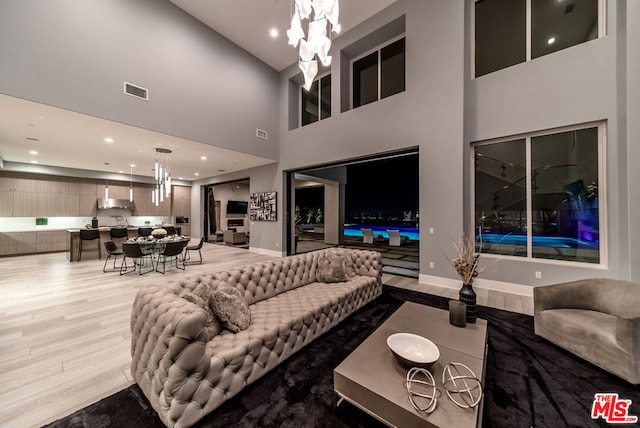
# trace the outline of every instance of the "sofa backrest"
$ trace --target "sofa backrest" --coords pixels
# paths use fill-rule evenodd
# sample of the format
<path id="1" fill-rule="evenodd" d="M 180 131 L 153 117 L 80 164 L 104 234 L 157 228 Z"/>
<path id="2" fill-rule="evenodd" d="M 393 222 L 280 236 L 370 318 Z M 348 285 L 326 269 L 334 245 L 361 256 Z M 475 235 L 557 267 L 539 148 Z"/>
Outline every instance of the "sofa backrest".
<path id="1" fill-rule="evenodd" d="M 214 287 L 223 282 L 232 285 L 240 290 L 249 305 L 272 297 L 282 293 L 316 281 L 316 273 L 319 257 L 324 254 L 337 254 L 346 256 L 353 272 L 357 275 L 380 276 L 382 269 L 381 258 L 379 253 L 371 251 L 336 248 L 331 248 L 277 259 L 266 262 L 253 264 L 230 270 L 215 273 L 212 285 Z"/>
<path id="2" fill-rule="evenodd" d="M 298 255 L 281 258 L 266 262 L 253 264 L 230 270 L 214 273 L 213 287 L 221 283 L 226 283 L 239 289 L 249 305 L 269 298 L 292 289 L 314 282 L 318 256 L 308 252 L 307 254 Z"/>

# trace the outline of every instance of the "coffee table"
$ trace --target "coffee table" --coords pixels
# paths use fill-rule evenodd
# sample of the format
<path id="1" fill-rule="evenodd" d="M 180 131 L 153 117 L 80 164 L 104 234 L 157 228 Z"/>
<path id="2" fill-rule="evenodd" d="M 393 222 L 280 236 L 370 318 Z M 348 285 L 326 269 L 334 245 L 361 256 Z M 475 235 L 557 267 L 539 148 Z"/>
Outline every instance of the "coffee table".
<path id="1" fill-rule="evenodd" d="M 334 370 L 334 389 L 339 397 L 338 406 L 344 399 L 389 426 L 404 427 L 477 427 L 482 425 L 482 401 L 474 409 L 464 409 L 457 406 L 449 399 L 443 389 L 442 374 L 444 367 L 451 362 L 462 363 L 471 369 L 484 385 L 487 327 L 486 320 L 478 319 L 475 324 L 467 324 L 467 328 L 460 328 L 449 324 L 449 315 L 448 311 L 410 302 L 406 302 L 381 325 Z M 388 347 L 386 341 L 388 336 L 400 332 L 412 333 L 428 338 L 437 345 L 440 351 L 440 359 L 429 369 L 435 379 L 438 390 L 437 408 L 430 414 L 418 411 L 411 405 L 404 383 L 408 369 L 397 361 Z"/>

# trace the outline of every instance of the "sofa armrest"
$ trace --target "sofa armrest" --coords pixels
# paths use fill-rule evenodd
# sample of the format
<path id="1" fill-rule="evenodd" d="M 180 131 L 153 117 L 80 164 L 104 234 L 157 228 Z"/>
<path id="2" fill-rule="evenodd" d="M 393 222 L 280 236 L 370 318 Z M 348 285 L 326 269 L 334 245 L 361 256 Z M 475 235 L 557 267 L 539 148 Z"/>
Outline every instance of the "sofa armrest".
<path id="1" fill-rule="evenodd" d="M 207 374 L 210 364 L 210 357 L 206 347 L 209 338 L 205 327 L 207 316 L 203 310 L 196 305 L 178 296 L 179 290 L 164 283 L 162 286 L 147 286 L 139 290 L 134 302 L 131 319 L 132 343 L 132 358 L 131 373 L 165 424 L 172 426 L 181 418 L 188 406 L 194 405 L 194 395 L 200 382 Z M 205 403 L 195 403 L 197 406 Z"/>
<path id="2" fill-rule="evenodd" d="M 351 255 L 355 272 L 357 275 L 366 276 L 381 277 L 382 273 L 382 258 L 380 252 L 369 250 L 349 250 L 346 254 Z"/>

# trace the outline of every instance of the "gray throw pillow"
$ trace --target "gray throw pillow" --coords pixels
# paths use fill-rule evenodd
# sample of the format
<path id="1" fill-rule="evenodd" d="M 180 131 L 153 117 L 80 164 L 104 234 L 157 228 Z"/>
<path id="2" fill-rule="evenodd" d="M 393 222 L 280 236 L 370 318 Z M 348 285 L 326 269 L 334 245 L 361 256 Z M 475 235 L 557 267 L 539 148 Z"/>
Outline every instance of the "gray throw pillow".
<path id="1" fill-rule="evenodd" d="M 216 336 L 221 331 L 223 327 L 220 321 L 217 319 L 212 310 L 209 303 L 209 287 L 204 284 L 200 284 L 191 292 L 186 292 L 182 293 L 181 297 L 190 302 L 194 303 L 203 309 L 207 315 L 207 320 L 205 326 L 205 330 L 207 330 L 209 336 L 209 340 Z"/>
<path id="2" fill-rule="evenodd" d="M 348 280 L 346 257 L 329 253 L 328 253 L 319 256 L 316 274 L 316 281 L 328 283 L 343 282 Z"/>
<path id="3" fill-rule="evenodd" d="M 209 299 L 209 303 L 215 315 L 222 323 L 223 327 L 235 333 L 237 333 L 248 328 L 251 321 L 251 315 L 249 307 L 246 301 L 238 289 L 230 285 L 221 285 L 211 292 Z"/>

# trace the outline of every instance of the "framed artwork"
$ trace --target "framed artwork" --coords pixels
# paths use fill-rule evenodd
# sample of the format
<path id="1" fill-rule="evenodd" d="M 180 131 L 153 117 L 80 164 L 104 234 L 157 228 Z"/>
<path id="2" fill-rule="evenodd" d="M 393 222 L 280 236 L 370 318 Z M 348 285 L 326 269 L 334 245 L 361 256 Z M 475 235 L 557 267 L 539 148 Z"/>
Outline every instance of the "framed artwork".
<path id="1" fill-rule="evenodd" d="M 255 221 L 255 220 L 262 221 L 277 221 L 277 193 L 275 191 L 271 192 L 251 193 L 250 196 L 249 210 L 250 220 Z"/>

